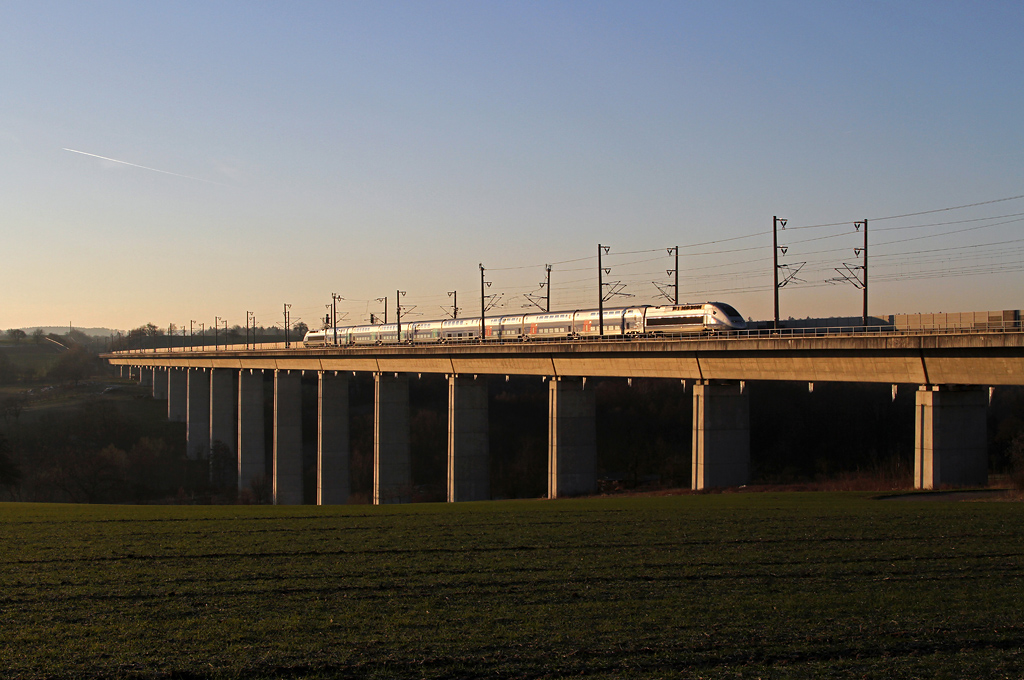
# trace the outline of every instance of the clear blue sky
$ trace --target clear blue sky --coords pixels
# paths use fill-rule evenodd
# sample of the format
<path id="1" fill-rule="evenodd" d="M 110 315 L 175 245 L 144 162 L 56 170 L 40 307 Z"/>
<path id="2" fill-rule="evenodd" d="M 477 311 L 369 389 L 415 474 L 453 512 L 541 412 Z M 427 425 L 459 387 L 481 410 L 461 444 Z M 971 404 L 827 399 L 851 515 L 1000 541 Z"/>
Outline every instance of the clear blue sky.
<path id="1" fill-rule="evenodd" d="M 519 312 L 552 263 L 553 307 L 596 307 L 596 247 L 609 244 L 610 278 L 634 296 L 609 303 L 652 303 L 673 262 L 664 248 L 680 245 L 682 299 L 731 301 L 745 316 L 769 319 L 772 313 L 772 215 L 788 218 L 786 263 L 808 263 L 782 292 L 782 316 L 860 315 L 860 292 L 848 284 L 826 285 L 862 242 L 851 222 L 870 218 L 871 313 L 1024 308 L 1024 198 L 888 221 L 882 218 L 1024 195 L 1024 6 L 1019 2 L 586 2 L 11 2 L 0 4 L 0 206 L 3 238 L 0 328 L 68 324 L 128 329 L 142 324 L 243 323 L 248 310 L 263 324 L 280 322 L 282 303 L 291 303 L 293 317 L 315 325 L 335 292 L 349 321 L 361 321 L 399 288 L 418 318 L 440 318 L 455 289 L 465 316 L 479 309 L 480 262 L 504 312 Z"/>

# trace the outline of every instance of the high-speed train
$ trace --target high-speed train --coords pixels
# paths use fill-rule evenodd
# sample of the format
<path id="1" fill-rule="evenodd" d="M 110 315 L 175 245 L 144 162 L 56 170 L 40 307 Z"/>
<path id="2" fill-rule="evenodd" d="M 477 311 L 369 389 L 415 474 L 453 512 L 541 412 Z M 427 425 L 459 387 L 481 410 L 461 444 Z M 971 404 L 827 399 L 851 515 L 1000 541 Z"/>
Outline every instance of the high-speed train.
<path id="1" fill-rule="evenodd" d="M 640 306 L 604 309 L 604 337 L 639 336 L 700 333 L 709 334 L 746 329 L 746 324 L 742 316 L 730 305 L 719 302 L 662 306 Z M 363 345 L 405 343 L 438 343 L 479 341 L 481 334 L 480 317 L 465 318 L 402 323 L 400 333 L 396 323 L 331 328 L 306 332 L 303 343 L 307 347 Z M 498 341 L 559 339 L 600 336 L 599 310 L 560 311 L 486 317 L 483 325 L 484 339 Z"/>

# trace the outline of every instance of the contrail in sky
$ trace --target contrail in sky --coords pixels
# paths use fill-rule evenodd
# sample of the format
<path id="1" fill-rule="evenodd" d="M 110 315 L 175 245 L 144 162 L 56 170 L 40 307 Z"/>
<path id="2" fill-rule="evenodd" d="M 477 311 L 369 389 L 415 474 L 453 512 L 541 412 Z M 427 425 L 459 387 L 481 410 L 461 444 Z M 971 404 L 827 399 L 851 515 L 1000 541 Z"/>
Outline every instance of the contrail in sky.
<path id="1" fill-rule="evenodd" d="M 223 184 L 210 180 L 171 172 L 132 163 L 81 151 L 71 149 L 67 148 L 63 148 L 63 150 L 74 153 L 80 154 L 105 160 L 138 168 L 174 176 L 227 187 L 228 185 Z"/>

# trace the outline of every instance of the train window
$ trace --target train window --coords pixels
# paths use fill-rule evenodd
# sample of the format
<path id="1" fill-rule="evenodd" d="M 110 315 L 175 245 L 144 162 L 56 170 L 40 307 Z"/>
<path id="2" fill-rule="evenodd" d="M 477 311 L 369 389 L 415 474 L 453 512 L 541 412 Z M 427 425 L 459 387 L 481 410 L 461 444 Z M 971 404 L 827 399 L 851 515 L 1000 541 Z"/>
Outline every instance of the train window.
<path id="1" fill-rule="evenodd" d="M 668 325 L 680 325 L 701 324 L 705 321 L 702 315 L 700 316 L 679 317 L 649 318 L 647 322 L 649 326 Z"/>
<path id="2" fill-rule="evenodd" d="M 738 318 L 742 318 L 736 309 L 729 305 L 725 303 L 719 303 L 719 307 L 725 312 L 727 316 Z"/>

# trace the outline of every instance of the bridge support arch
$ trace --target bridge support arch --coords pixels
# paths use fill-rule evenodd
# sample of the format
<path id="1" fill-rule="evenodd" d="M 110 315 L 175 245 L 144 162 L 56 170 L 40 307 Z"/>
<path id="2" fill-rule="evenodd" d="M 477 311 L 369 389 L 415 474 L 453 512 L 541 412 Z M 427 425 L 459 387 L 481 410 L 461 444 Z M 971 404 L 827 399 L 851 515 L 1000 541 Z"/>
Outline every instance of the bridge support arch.
<path id="1" fill-rule="evenodd" d="M 167 414 L 168 420 L 172 422 L 187 422 L 188 382 L 188 369 L 174 368 L 168 368 L 167 373 L 168 382 L 167 393 L 168 409 Z"/>
<path id="2" fill-rule="evenodd" d="M 448 379 L 448 445 L 447 468 L 447 500 L 451 502 L 485 500 L 490 499 L 490 487 L 488 385 L 485 378 L 475 378 L 450 375 Z"/>
<path id="3" fill-rule="evenodd" d="M 210 370 L 210 431 L 209 438 L 212 450 L 217 445 L 218 455 L 225 458 L 211 463 L 210 480 L 218 484 L 232 482 L 237 470 L 237 387 L 238 371 L 220 368 Z"/>
<path id="4" fill-rule="evenodd" d="M 165 367 L 153 367 L 153 376 L 152 395 L 154 399 L 160 400 L 164 400 L 168 398 L 168 376 L 169 370 Z"/>
<path id="5" fill-rule="evenodd" d="M 344 504 L 348 502 L 350 494 L 349 384 L 348 375 L 335 372 L 319 371 L 318 376 L 317 496 L 317 505 Z"/>
<path id="6" fill-rule="evenodd" d="M 548 474 L 548 499 L 593 493 L 596 489 L 596 396 L 594 390 L 585 390 L 585 379 L 573 378 L 551 378 L 549 383 Z"/>
<path id="7" fill-rule="evenodd" d="M 301 370 L 274 370 L 274 420 L 273 443 L 273 501 L 275 505 L 298 505 L 303 503 L 302 417 Z"/>
<path id="8" fill-rule="evenodd" d="M 188 368 L 187 373 L 187 457 L 194 460 L 208 458 L 210 439 L 210 375 L 208 370 L 203 368 Z"/>
<path id="9" fill-rule="evenodd" d="M 984 486 L 988 482 L 987 427 L 988 390 L 984 387 L 964 386 L 926 386 L 919 387 L 915 402 L 915 461 L 914 484 L 916 489 L 937 489 L 943 486 Z"/>
<path id="10" fill-rule="evenodd" d="M 373 504 L 409 503 L 412 499 L 412 476 L 411 469 L 409 379 L 405 374 L 375 373 L 373 496 Z"/>
<path id="11" fill-rule="evenodd" d="M 264 410 L 264 371 L 257 369 L 241 369 L 238 377 L 237 440 L 237 453 L 238 465 L 237 480 L 239 492 L 252 489 L 254 482 L 259 482 L 265 475 L 266 456 Z"/>
<path id="12" fill-rule="evenodd" d="M 749 482 L 750 472 L 749 401 L 745 383 L 712 384 L 706 380 L 694 385 L 693 398 L 692 471 L 691 489 L 698 490 L 715 487 L 738 486 Z"/>

